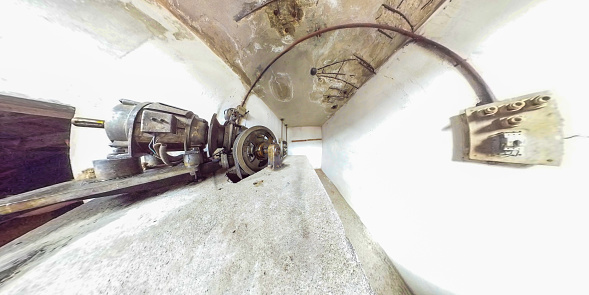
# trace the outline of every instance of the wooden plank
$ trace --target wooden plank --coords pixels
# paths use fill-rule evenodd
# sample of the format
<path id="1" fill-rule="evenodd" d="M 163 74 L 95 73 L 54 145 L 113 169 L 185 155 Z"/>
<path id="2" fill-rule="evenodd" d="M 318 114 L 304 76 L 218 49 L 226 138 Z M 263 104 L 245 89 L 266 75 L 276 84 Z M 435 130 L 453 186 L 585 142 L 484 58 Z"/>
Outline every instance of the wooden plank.
<path id="1" fill-rule="evenodd" d="M 40 101 L 10 96 L 0 94 L 0 109 L 1 111 L 27 114 L 58 118 L 69 119 L 73 118 L 75 112 L 75 108 L 70 106 L 54 103 Z"/>

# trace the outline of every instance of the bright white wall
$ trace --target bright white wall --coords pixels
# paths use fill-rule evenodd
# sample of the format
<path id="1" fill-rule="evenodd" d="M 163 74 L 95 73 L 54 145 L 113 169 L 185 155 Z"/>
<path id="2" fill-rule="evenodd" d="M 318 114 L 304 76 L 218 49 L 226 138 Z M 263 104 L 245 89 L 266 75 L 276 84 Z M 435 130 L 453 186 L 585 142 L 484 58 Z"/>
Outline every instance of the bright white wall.
<path id="1" fill-rule="evenodd" d="M 0 93 L 30 98 L 56 101 L 76 107 L 76 116 L 95 118 L 107 118 L 112 107 L 122 98 L 140 101 L 162 102 L 190 110 L 208 121 L 215 112 L 219 113 L 221 122 L 223 110 L 239 104 L 246 90 L 236 74 L 201 41 L 164 8 L 156 4 L 141 0 L 117 1 L 34 1 L 2 0 L 0 4 Z M 72 127 L 71 154 L 74 174 L 90 166 L 93 159 L 104 158 L 110 150 L 104 130 Z M 257 97 L 251 96 L 248 102 L 249 115 L 244 122 L 246 126 L 263 125 L 280 134 L 281 123 L 271 110 Z"/>
<path id="2" fill-rule="evenodd" d="M 589 138 L 579 137 L 565 140 L 565 158 L 561 167 L 536 166 L 527 168 L 517 168 L 453 161 L 453 139 L 450 118 L 476 103 L 476 97 L 470 87 L 452 65 L 439 59 L 417 45 L 409 45 L 395 54 L 355 96 L 323 126 L 323 146 L 322 169 L 332 180 L 397 266 L 415 294 L 589 294 L 589 234 L 589 196 L 587 185 L 589 174 Z M 586 14 L 588 4 L 582 1 L 566 0 L 527 1 L 521 0 L 456 0 L 449 2 L 420 29 L 421 33 L 457 51 L 477 68 L 501 100 L 537 91 L 552 90 L 561 96 L 560 107 L 563 115 L 565 136 L 589 135 L 589 100 L 586 93 L 588 61 L 584 35 L 588 26 Z"/>
<path id="3" fill-rule="evenodd" d="M 314 169 L 321 169 L 322 149 L 322 140 L 316 141 L 292 142 L 292 140 L 322 139 L 322 127 L 311 127 L 288 127 L 288 155 L 303 155 L 307 157 Z"/>

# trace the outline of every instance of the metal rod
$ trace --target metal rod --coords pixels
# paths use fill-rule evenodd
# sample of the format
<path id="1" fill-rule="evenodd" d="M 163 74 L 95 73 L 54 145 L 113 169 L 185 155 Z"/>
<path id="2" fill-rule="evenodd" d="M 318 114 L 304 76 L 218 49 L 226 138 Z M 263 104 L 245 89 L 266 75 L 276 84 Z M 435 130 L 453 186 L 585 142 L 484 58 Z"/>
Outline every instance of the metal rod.
<path id="1" fill-rule="evenodd" d="M 318 30 L 303 37 L 297 40 L 285 49 L 270 62 L 258 76 L 251 86 L 241 102 L 241 106 L 245 106 L 246 102 L 252 91 L 262 77 L 275 62 L 296 46 L 306 40 L 325 33 L 342 29 L 359 28 L 373 28 L 392 31 L 415 40 L 416 42 L 424 44 L 429 46 L 423 48 L 441 53 L 461 66 L 464 71 L 463 73 L 473 88 L 480 101 L 479 105 L 496 102 L 496 98 L 490 88 L 479 74 L 468 62 L 453 51 L 439 43 L 425 37 L 403 29 L 386 25 L 370 23 L 352 23 L 348 24 L 338 25 Z"/>
<path id="2" fill-rule="evenodd" d="M 414 26 L 406 16 L 400 11 L 386 4 L 382 4 L 383 7 L 388 10 L 394 13 L 399 15 L 407 22 L 410 27 L 412 32 L 414 32 L 415 31 Z"/>
<path id="3" fill-rule="evenodd" d="M 328 78 L 340 81 L 346 84 L 351 86 L 356 89 L 360 88 L 342 79 L 336 77 L 326 76 L 318 74 L 317 73 L 317 77 L 324 78 Z"/>
<path id="4" fill-rule="evenodd" d="M 315 141 L 319 141 L 323 139 L 319 138 L 317 139 L 310 139 L 296 140 L 292 140 L 292 142 L 300 142 Z"/>
<path id="5" fill-rule="evenodd" d="M 86 118 L 75 117 L 71 119 L 71 124 L 78 127 L 97 128 L 104 128 L 104 125 L 105 121 L 103 120 L 94 119 Z"/>
<path id="6" fill-rule="evenodd" d="M 233 17 L 236 22 L 238 22 L 244 18 L 257 11 L 274 2 L 278 0 L 270 0 L 255 6 L 249 10 L 245 11 L 242 11 Z"/>

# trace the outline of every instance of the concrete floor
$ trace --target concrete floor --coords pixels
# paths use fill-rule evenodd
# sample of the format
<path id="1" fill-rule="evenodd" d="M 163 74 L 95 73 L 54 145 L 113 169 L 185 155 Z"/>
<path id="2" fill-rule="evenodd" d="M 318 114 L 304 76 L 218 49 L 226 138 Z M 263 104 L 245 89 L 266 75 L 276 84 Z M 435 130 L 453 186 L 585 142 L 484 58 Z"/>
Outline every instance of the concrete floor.
<path id="1" fill-rule="evenodd" d="M 332 202 L 343 224 L 346 235 L 354 248 L 356 253 L 373 290 L 378 294 L 411 295 L 411 292 L 393 265 L 391 260 L 378 243 L 373 240 L 370 234 L 358 216 L 346 201 L 335 186 L 321 169 L 315 169 L 316 172 Z"/>
<path id="2" fill-rule="evenodd" d="M 96 199 L 78 207 L 0 248 L 0 294 L 282 294 L 374 294 L 359 261 L 354 249 L 348 240 L 343 226 L 314 170 L 304 156 L 289 156 L 285 162 L 285 167 L 277 171 L 264 170 L 236 184 L 228 182 L 222 174 L 197 183 L 169 188 L 164 191 Z"/>

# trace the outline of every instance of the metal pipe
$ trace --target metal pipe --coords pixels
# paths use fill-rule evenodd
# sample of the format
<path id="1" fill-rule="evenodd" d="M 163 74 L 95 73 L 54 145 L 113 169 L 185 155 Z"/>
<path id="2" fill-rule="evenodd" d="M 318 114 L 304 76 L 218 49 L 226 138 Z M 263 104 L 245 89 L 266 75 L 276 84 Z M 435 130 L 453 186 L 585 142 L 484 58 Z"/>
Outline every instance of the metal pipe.
<path id="1" fill-rule="evenodd" d="M 392 31 L 412 39 L 417 42 L 428 46 L 423 48 L 441 53 L 462 67 L 463 73 L 473 88 L 479 99 L 479 105 L 489 104 L 495 102 L 496 98 L 490 88 L 478 73 L 468 62 L 453 51 L 439 43 L 425 37 L 403 29 L 386 25 L 370 23 L 352 23 L 328 27 L 311 33 L 297 40 L 285 49 L 270 62 L 259 75 L 251 86 L 241 102 L 241 106 L 245 107 L 246 102 L 252 91 L 262 77 L 275 62 L 300 43 L 306 40 L 325 33 L 342 29 L 359 28 L 373 28 Z"/>

